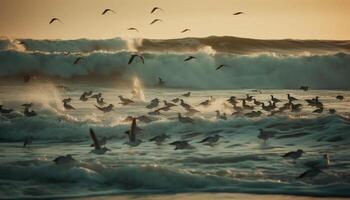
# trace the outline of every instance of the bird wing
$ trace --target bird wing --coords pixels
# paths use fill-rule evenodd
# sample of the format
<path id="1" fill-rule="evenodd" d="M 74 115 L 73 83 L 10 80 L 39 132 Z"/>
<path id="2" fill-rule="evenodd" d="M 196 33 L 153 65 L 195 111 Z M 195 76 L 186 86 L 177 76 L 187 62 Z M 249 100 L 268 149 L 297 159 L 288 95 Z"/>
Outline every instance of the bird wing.
<path id="1" fill-rule="evenodd" d="M 180 33 L 183 33 L 191 30 L 189 29 L 185 29 Z"/>
<path id="2" fill-rule="evenodd" d="M 93 141 L 95 149 L 101 149 L 101 147 L 97 138 L 95 134 L 95 133 L 91 127 L 90 129 L 90 136 Z"/>
<path id="3" fill-rule="evenodd" d="M 79 62 L 82 58 L 83 57 L 78 57 L 74 62 L 74 64 L 78 64 Z"/>
<path id="4" fill-rule="evenodd" d="M 129 138 L 130 142 L 135 142 L 136 140 L 136 130 L 137 126 L 136 122 L 136 118 L 133 118 L 132 124 L 131 125 L 131 129 L 129 134 Z"/>
<path id="5" fill-rule="evenodd" d="M 128 63 L 128 65 L 132 63 L 132 62 L 136 56 L 137 55 L 132 55 L 129 60 Z"/>
<path id="6" fill-rule="evenodd" d="M 151 25 L 159 21 L 162 21 L 159 19 L 155 19 L 150 23 Z"/>
<path id="7" fill-rule="evenodd" d="M 144 61 L 144 57 L 139 55 L 137 56 L 141 59 L 143 64 L 146 63 Z"/>
<path id="8" fill-rule="evenodd" d="M 220 65 L 220 66 L 215 69 L 218 70 L 226 65 Z"/>

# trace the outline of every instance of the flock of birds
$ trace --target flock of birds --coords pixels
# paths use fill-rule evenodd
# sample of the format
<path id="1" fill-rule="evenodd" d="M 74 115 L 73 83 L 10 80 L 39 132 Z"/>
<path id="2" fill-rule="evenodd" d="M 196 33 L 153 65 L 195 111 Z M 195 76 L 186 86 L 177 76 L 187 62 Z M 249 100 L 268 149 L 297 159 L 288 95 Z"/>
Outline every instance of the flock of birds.
<path id="1" fill-rule="evenodd" d="M 162 102 L 157 98 L 152 99 L 146 107 L 148 110 L 153 110 L 144 115 L 138 117 L 128 116 L 122 122 L 131 122 L 131 128 L 124 133 L 128 135 L 128 141 L 124 143 L 134 148 L 143 142 L 138 138 L 138 133 L 142 133 L 142 129 L 137 126 L 137 120 L 146 124 L 154 120 L 148 116 L 160 115 L 164 112 L 170 111 L 173 107 L 180 106 L 187 112 L 184 115 L 179 112 L 177 118 L 180 123 L 194 124 L 196 121 L 192 116 L 201 112 L 196 109 L 194 105 L 187 104 L 184 99 L 191 97 L 191 92 L 187 92 L 180 97 L 172 99 L 171 102 L 164 100 Z M 287 102 L 280 106 L 277 104 L 282 104 L 282 100 L 271 95 L 271 99 L 267 105 L 263 102 L 258 101 L 254 96 L 247 94 L 245 98 L 239 98 L 232 96 L 223 103 L 225 110 L 231 110 L 233 116 L 243 116 L 251 118 L 260 117 L 264 111 L 270 113 L 270 115 L 280 114 L 287 111 L 294 112 L 300 112 L 304 106 L 300 103 L 293 103 L 299 100 L 287 93 Z M 113 111 L 114 105 L 105 103 L 102 93 L 93 94 L 93 91 L 85 91 L 78 100 L 85 102 L 91 99 L 96 100 L 95 107 L 104 113 Z M 329 163 L 329 155 L 325 154 L 322 160 L 315 163 L 308 163 L 309 169 L 297 178 L 313 177 L 320 173 L 322 168 L 328 167 Z M 105 146 L 108 139 L 105 137 L 99 139 L 93 129 L 90 129 L 90 136 L 93 142 L 91 146 L 94 149 L 90 153 L 99 154 L 104 154 L 110 150 Z M 320 101 L 319 96 L 311 99 L 306 99 L 308 106 L 315 107 L 314 113 L 322 113 L 324 109 L 324 104 Z M 190 144 L 188 140 L 177 140 L 168 144 L 175 146 L 175 150 L 187 150 L 194 149 L 194 146 Z M 216 145 L 222 136 L 215 134 L 205 138 L 198 142 L 211 146 Z M 271 131 L 260 129 L 257 138 L 265 142 L 274 137 L 275 133 Z M 27 103 L 22 105 L 24 108 L 23 114 L 27 117 L 34 117 L 38 115 L 32 108 L 33 103 Z M 295 160 L 301 157 L 304 152 L 302 149 L 284 154 L 283 158 L 290 158 Z M 58 164 L 69 163 L 75 161 L 70 154 L 65 156 L 60 156 L 53 161 Z M 148 140 L 160 145 L 167 139 L 171 137 L 166 134 L 160 134 Z M 132 106 L 136 101 L 119 95 L 120 104 L 124 106 L 128 105 Z M 209 98 L 195 106 L 202 107 L 209 107 L 217 100 L 213 97 Z M 75 110 L 75 107 L 70 104 L 73 98 L 66 98 L 62 100 L 63 106 L 66 110 Z M 221 120 L 227 120 L 228 116 L 224 113 L 221 114 L 219 110 L 216 110 L 216 119 Z M 0 104 L 0 114 L 10 114 L 14 109 L 6 109 Z M 32 137 L 27 137 L 24 142 L 23 147 L 26 147 L 32 143 Z M 344 100 L 344 96 L 340 95 L 334 97 L 340 101 Z M 307 91 L 308 86 L 302 86 L 300 89 Z M 333 108 L 328 110 L 332 114 L 336 112 Z M 261 90 L 253 90 L 254 92 L 261 93 Z M 260 108 L 262 110 L 255 111 L 253 110 Z M 136 92 L 132 90 L 132 95 Z"/>
<path id="2" fill-rule="evenodd" d="M 243 116 L 251 118 L 260 117 L 264 111 L 272 115 L 281 114 L 288 111 L 297 113 L 301 111 L 304 106 L 300 103 L 294 103 L 299 100 L 287 93 L 287 102 L 279 106 L 283 101 L 271 95 L 271 100 L 266 104 L 256 99 L 247 93 L 246 98 L 238 98 L 232 95 L 223 105 L 226 110 L 231 110 L 233 116 Z M 152 99 L 146 108 L 152 110 L 145 115 L 137 117 L 127 116 L 123 122 L 131 122 L 131 126 L 129 130 L 125 132 L 128 136 L 127 144 L 133 148 L 139 145 L 143 142 L 136 136 L 143 131 L 137 125 L 137 120 L 148 123 L 153 120 L 146 115 L 159 115 L 170 110 L 176 106 L 181 106 L 186 112 L 185 116 L 179 112 L 177 117 L 179 122 L 191 124 L 195 123 L 195 119 L 190 116 L 200 112 L 194 106 L 185 102 L 183 98 L 187 98 L 192 95 L 189 91 L 180 98 L 176 98 L 169 102 L 163 100 L 164 105 L 161 107 L 161 102 L 158 98 Z M 83 101 L 87 101 L 90 99 L 95 99 L 98 105 L 94 105 L 96 108 L 104 113 L 110 112 L 115 108 L 113 104 L 107 104 L 104 100 L 101 93 L 93 94 L 91 90 L 83 93 L 78 100 Z M 326 153 L 321 161 L 308 163 L 309 169 L 296 178 L 314 177 L 321 172 L 323 168 L 328 167 L 329 163 L 329 155 Z M 99 154 L 104 154 L 111 149 L 106 148 L 107 138 L 98 139 L 94 130 L 90 128 L 90 136 L 93 142 L 90 146 L 94 148 L 90 153 Z M 318 96 L 314 98 L 305 100 L 309 106 L 315 107 L 314 113 L 320 113 L 324 112 L 324 105 L 320 100 Z M 177 140 L 168 144 L 175 146 L 175 150 L 195 149 L 187 140 Z M 214 145 L 223 137 L 217 134 L 205 138 L 198 142 L 207 145 Z M 27 117 L 34 117 L 38 115 L 32 108 L 33 103 L 22 104 L 24 108 L 23 114 Z M 75 162 L 75 159 L 70 155 L 56 157 L 53 161 L 57 164 L 63 164 Z M 260 128 L 260 132 L 257 137 L 265 142 L 274 136 L 274 133 Z M 148 140 L 154 142 L 158 145 L 160 145 L 171 136 L 164 134 L 160 134 Z M 290 158 L 295 160 L 299 158 L 303 155 L 304 151 L 299 149 L 299 150 L 286 153 L 283 157 Z M 137 58 L 144 64 L 146 59 L 141 55 L 136 53 L 130 55 L 128 65 L 132 64 Z M 63 107 L 67 110 L 75 110 L 74 106 L 70 104 L 72 100 L 71 98 L 62 99 Z M 135 103 L 133 100 L 119 95 L 120 103 L 124 106 Z M 216 99 L 212 97 L 202 102 L 196 106 L 210 107 Z M 220 120 L 227 120 L 228 117 L 226 113 L 222 113 L 216 109 L 216 118 Z M 0 105 L 0 114 L 10 114 L 14 109 L 7 109 Z M 104 15 L 116 13 L 113 9 L 104 9 L 101 15 Z M 50 19 L 49 24 L 60 23 L 64 23 L 57 17 Z M 25 139 L 23 146 L 26 147 L 32 143 L 32 136 Z M 77 57 L 72 64 L 79 64 L 85 57 Z M 162 22 L 162 19 L 156 18 L 150 22 L 150 26 L 156 23 Z M 189 56 L 183 60 L 186 62 L 197 59 L 195 56 Z M 164 11 L 159 7 L 154 7 L 150 13 L 152 14 L 158 11 Z M 160 86 L 164 85 L 165 81 L 159 77 L 157 82 Z M 139 32 L 140 30 L 135 27 L 131 27 L 126 30 Z M 27 82 L 33 77 L 27 74 L 23 80 Z M 218 70 L 228 66 L 224 64 L 221 64 L 215 68 Z M 308 86 L 302 86 L 299 88 L 307 92 Z M 192 30 L 187 28 L 180 32 L 181 34 Z M 339 100 L 344 100 L 343 96 L 339 95 L 335 98 Z M 235 12 L 235 16 L 243 14 L 245 12 Z M 329 113 L 335 113 L 336 109 L 329 109 Z M 25 45 L 24 40 L 19 43 Z M 261 107 L 261 110 L 256 111 L 254 110 Z M 69 52 L 64 54 L 69 55 Z M 256 92 L 262 92 L 257 90 Z"/>
<path id="3" fill-rule="evenodd" d="M 132 53 L 128 61 L 128 65 L 132 64 L 135 60 L 135 58 L 139 58 L 142 63 L 145 64 L 145 59 L 141 54 L 137 53 Z M 101 15 L 113 14 L 117 14 L 116 13 L 113 9 L 107 8 L 102 11 Z M 76 58 L 75 59 L 72 63 L 74 65 L 80 64 L 85 58 L 84 56 L 80 56 Z M 49 24 L 59 23 L 63 23 L 64 22 L 60 19 L 56 17 L 53 17 L 49 22 Z M 150 12 L 150 14 L 152 14 L 159 11 L 164 11 L 162 8 L 158 7 L 153 7 Z M 158 22 L 162 22 L 164 20 L 157 18 L 150 22 L 150 26 Z M 34 75 L 25 75 L 24 80 L 26 82 L 35 77 Z M 129 31 L 133 31 L 140 32 L 138 28 L 135 27 L 131 27 L 126 29 Z M 198 59 L 194 56 L 189 56 L 184 59 L 185 62 L 189 61 L 193 59 Z M 225 67 L 229 66 L 225 64 L 221 64 L 215 68 L 218 70 L 224 67 Z M 185 28 L 179 33 L 185 33 L 191 31 L 191 29 L 189 28 Z M 240 12 L 231 13 L 235 16 L 239 15 L 246 14 L 246 13 L 239 11 Z M 18 41 L 18 44 L 25 46 L 27 45 L 25 41 Z M 64 52 L 63 54 L 66 56 L 70 55 L 70 52 Z"/>

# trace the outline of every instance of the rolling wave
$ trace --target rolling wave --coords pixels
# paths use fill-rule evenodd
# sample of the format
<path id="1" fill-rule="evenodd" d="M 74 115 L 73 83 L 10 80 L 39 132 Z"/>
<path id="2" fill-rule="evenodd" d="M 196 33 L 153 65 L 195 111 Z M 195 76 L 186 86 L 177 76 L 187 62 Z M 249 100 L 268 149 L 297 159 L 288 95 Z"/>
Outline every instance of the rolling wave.
<path id="1" fill-rule="evenodd" d="M 145 65 L 137 60 L 130 65 L 127 64 L 131 53 L 127 51 L 109 52 L 95 52 L 84 54 L 82 62 L 76 65 L 73 64 L 76 58 L 83 55 L 78 54 L 71 54 L 66 56 L 60 53 L 24 52 L 10 50 L 10 51 L 0 51 L 0 76 L 4 77 L 21 76 L 25 74 L 33 74 L 58 77 L 70 79 L 79 76 L 108 77 L 115 78 L 115 75 L 122 80 L 129 80 L 134 76 L 138 76 L 145 85 L 150 86 L 155 86 L 159 77 L 163 78 L 166 87 L 184 88 L 211 89 L 254 88 L 297 88 L 301 85 L 308 85 L 314 89 L 350 89 L 350 83 L 348 77 L 350 73 L 350 55 L 341 53 L 328 55 L 288 56 L 269 54 L 264 54 L 252 56 L 222 53 L 213 54 L 204 51 L 191 54 L 198 58 L 184 63 L 184 59 L 189 55 L 185 53 L 144 53 L 145 61 Z M 215 70 L 221 63 L 228 66 L 219 70 Z"/>

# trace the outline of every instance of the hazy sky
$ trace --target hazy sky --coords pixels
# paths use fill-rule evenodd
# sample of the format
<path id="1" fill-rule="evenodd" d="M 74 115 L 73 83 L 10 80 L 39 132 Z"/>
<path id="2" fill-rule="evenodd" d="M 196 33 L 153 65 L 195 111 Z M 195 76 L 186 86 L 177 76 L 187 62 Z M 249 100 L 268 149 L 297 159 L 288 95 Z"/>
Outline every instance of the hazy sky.
<path id="1" fill-rule="evenodd" d="M 224 35 L 255 38 L 272 39 L 292 38 L 299 39 L 350 39 L 350 0 L 0 0 L 0 36 L 19 38 L 62 39 L 91 38 L 134 37 L 157 38 L 200 37 L 214 35 Z M 164 12 L 158 12 L 150 15 L 150 11 L 155 5 L 164 8 Z M 117 13 L 102 16 L 101 12 L 106 8 L 114 9 Z M 53 16 L 61 19 L 64 23 L 47 24 Z M 149 24 L 154 18 L 159 18 L 164 21 L 150 26 Z M 233 17 L 232 12 L 242 11 L 248 14 Z M 138 27 L 140 33 L 125 30 L 130 27 Z M 193 31 L 183 34 L 179 32 L 188 27 Z"/>

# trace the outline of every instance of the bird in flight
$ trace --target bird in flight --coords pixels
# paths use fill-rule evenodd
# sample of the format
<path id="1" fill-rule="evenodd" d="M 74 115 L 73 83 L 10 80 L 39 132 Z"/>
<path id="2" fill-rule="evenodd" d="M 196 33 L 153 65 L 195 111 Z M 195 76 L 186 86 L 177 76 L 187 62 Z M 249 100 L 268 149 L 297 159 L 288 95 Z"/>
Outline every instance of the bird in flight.
<path id="1" fill-rule="evenodd" d="M 159 21 L 159 22 L 163 21 L 160 19 L 155 19 L 149 24 L 151 25 Z"/>
<path id="2" fill-rule="evenodd" d="M 80 61 L 84 58 L 82 57 L 78 57 L 74 62 L 73 64 L 75 65 L 80 63 Z"/>
<path id="3" fill-rule="evenodd" d="M 151 10 L 151 14 L 152 14 L 156 11 L 159 10 L 163 11 L 163 9 L 159 7 L 155 7 Z"/>
<path id="4" fill-rule="evenodd" d="M 129 31 L 133 30 L 138 32 L 140 31 L 136 28 L 132 27 L 127 29 L 128 30 L 131 30 Z"/>
<path id="5" fill-rule="evenodd" d="M 189 57 L 184 60 L 184 61 L 188 61 L 194 59 L 195 59 L 197 58 L 193 56 L 189 56 Z"/>
<path id="6" fill-rule="evenodd" d="M 59 18 L 52 18 L 49 23 L 50 24 L 51 24 L 56 21 L 63 23 L 62 22 Z"/>
<path id="7" fill-rule="evenodd" d="M 135 58 L 135 57 L 139 57 L 144 65 L 144 57 L 138 54 L 132 54 L 128 62 L 128 65 L 130 65 L 133 61 Z"/>
<path id="8" fill-rule="evenodd" d="M 181 33 L 185 33 L 186 32 L 191 31 L 191 29 L 183 29 L 185 30 L 181 31 Z"/>
<path id="9" fill-rule="evenodd" d="M 223 64 L 222 64 L 215 69 L 218 70 L 223 67 L 227 67 L 227 65 Z"/>
<path id="10" fill-rule="evenodd" d="M 246 14 L 243 12 L 237 12 L 232 14 L 236 16 L 237 15 Z"/>
<path id="11" fill-rule="evenodd" d="M 104 15 L 109 12 L 116 13 L 114 10 L 110 9 L 105 9 L 102 13 L 102 15 Z"/>

